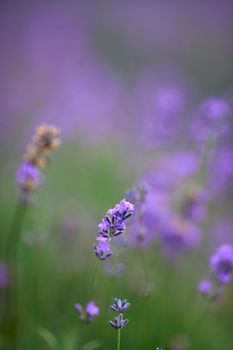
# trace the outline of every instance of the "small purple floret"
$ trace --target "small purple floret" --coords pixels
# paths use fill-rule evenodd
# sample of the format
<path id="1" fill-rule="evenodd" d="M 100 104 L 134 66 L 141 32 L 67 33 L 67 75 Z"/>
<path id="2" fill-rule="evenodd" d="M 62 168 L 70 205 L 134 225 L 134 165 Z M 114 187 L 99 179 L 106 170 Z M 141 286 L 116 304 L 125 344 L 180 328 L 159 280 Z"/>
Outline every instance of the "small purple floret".
<path id="1" fill-rule="evenodd" d="M 109 323 L 113 328 L 117 329 L 121 329 L 130 321 L 127 319 L 123 320 L 123 314 L 121 313 L 120 312 L 119 316 L 115 317 L 113 322 L 111 319 L 109 322 Z"/>
<path id="2" fill-rule="evenodd" d="M 22 189 L 26 189 L 28 190 L 33 189 L 39 186 L 40 182 L 40 172 L 37 167 L 29 162 L 24 162 L 20 167 L 17 172 L 16 174 L 16 178 L 17 182 Z"/>
<path id="3" fill-rule="evenodd" d="M 120 234 L 126 229 L 126 221 L 134 212 L 134 205 L 128 202 L 124 199 L 112 209 L 109 209 L 101 223 L 98 226 L 99 230 L 99 234 L 103 236 L 104 237 L 108 238 L 119 235 Z"/>
<path id="4" fill-rule="evenodd" d="M 208 296 L 210 296 L 212 292 L 213 288 L 211 281 L 208 279 L 204 279 L 206 280 L 202 280 L 199 284 L 198 289 L 201 294 Z"/>
<path id="5" fill-rule="evenodd" d="M 114 301 L 114 303 L 110 306 L 111 310 L 115 311 L 119 313 L 121 313 L 125 311 L 130 307 L 130 303 L 128 303 L 126 299 L 120 300 L 122 299 L 115 298 Z"/>
<path id="6" fill-rule="evenodd" d="M 99 314 L 100 308 L 95 305 L 94 301 L 89 301 L 86 306 L 86 312 L 88 316 L 89 320 L 91 320 L 96 316 Z"/>
<path id="7" fill-rule="evenodd" d="M 92 300 L 88 302 L 85 309 L 80 305 L 82 304 L 75 304 L 74 308 L 80 315 L 80 320 L 82 320 L 88 322 L 92 321 L 94 317 L 98 315 L 100 310 L 95 304 Z"/>
<path id="8" fill-rule="evenodd" d="M 95 239 L 98 241 L 98 244 L 94 244 L 94 252 L 98 259 L 103 261 L 104 260 L 105 260 L 112 255 L 112 253 L 110 249 L 110 246 L 109 239 L 101 236 L 99 236 Z"/>

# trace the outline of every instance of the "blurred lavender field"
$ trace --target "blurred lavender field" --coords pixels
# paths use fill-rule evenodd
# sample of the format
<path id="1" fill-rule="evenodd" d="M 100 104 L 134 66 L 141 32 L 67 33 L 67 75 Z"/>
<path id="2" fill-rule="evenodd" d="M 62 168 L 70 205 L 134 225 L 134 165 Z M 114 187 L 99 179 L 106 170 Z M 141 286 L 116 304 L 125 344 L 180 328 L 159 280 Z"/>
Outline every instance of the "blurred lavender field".
<path id="1" fill-rule="evenodd" d="M 0 314 L 1 318 L 0 349 L 58 349 L 64 350 L 125 349 L 202 350 L 231 350 L 233 346 L 233 290 L 232 286 L 233 264 L 233 220 L 232 213 L 233 177 L 233 64 L 233 3 L 227 0 L 198 2 L 174 1 L 170 4 L 162 1 L 98 1 L 22 1 L 0 2 L 0 70 L 1 78 L 0 121 L 1 193 L 0 284 Z"/>

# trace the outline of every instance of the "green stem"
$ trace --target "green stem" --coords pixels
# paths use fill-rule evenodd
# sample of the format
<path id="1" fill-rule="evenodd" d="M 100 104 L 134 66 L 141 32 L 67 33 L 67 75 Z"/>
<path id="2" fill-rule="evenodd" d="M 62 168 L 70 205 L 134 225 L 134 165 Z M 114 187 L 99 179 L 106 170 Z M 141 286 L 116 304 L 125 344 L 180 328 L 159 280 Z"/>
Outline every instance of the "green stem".
<path id="1" fill-rule="evenodd" d="M 9 233 L 7 241 L 5 255 L 5 259 L 10 262 L 13 260 L 16 260 L 17 250 L 21 232 L 24 218 L 27 206 L 27 204 L 20 201 L 19 201 L 16 206 L 13 216 L 12 222 Z"/>
<path id="2" fill-rule="evenodd" d="M 27 205 L 19 201 L 16 206 L 13 216 L 12 223 L 10 228 L 5 251 L 5 260 L 8 265 L 8 272 L 10 280 L 9 286 L 5 289 L 4 294 L 2 299 L 3 305 L 2 304 L 1 325 L 1 330 L 3 338 L 3 342 L 6 349 L 13 350 L 17 348 L 18 319 L 18 276 L 17 269 L 18 271 L 17 260 L 17 250 Z"/>
<path id="3" fill-rule="evenodd" d="M 116 350 L 120 350 L 121 335 L 121 329 L 118 329 L 117 340 L 117 346 Z"/>
<path id="4" fill-rule="evenodd" d="M 89 299 L 91 291 L 93 291 L 95 286 L 95 282 L 99 265 L 99 260 L 97 260 L 94 268 L 92 276 L 90 282 L 89 289 L 87 293 L 87 296 Z M 83 345 L 85 344 L 88 339 L 88 333 L 90 326 L 90 324 L 85 324 L 85 328 L 83 334 Z"/>
<path id="5" fill-rule="evenodd" d="M 99 260 L 97 260 L 94 268 L 92 277 L 90 281 L 90 288 L 88 294 L 87 292 L 88 298 L 90 293 L 94 288 L 95 286 L 95 281 L 99 265 Z"/>

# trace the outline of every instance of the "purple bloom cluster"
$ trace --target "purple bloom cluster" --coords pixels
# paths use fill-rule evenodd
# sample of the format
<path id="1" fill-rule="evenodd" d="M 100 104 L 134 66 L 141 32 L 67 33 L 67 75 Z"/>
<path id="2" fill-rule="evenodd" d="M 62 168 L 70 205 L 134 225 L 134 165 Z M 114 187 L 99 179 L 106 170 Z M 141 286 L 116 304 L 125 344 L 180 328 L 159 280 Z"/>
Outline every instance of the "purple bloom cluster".
<path id="1" fill-rule="evenodd" d="M 204 220 L 207 216 L 208 211 L 207 208 L 207 204 L 209 199 L 209 195 L 205 189 L 191 184 L 185 188 L 182 194 L 180 206 L 181 208 L 181 212 L 184 218 L 194 223 L 198 223 Z"/>
<path id="2" fill-rule="evenodd" d="M 216 252 L 212 255 L 210 259 L 210 263 L 211 267 L 215 274 L 217 281 L 221 284 L 225 284 L 229 283 L 232 279 L 233 271 L 233 246 L 225 244 L 225 245 L 220 246 Z"/>
<path id="3" fill-rule="evenodd" d="M 230 129 L 230 125 L 229 120 L 232 112 L 230 106 L 227 101 L 220 97 L 210 97 L 202 103 L 199 109 L 198 114 L 199 114 L 192 124 L 192 133 L 196 141 L 200 142 L 205 142 L 214 135 L 217 136 L 225 135 L 228 131 Z"/>
<path id="4" fill-rule="evenodd" d="M 60 131 L 61 130 L 52 125 L 42 124 L 36 129 L 36 134 L 32 138 L 31 143 L 28 144 L 26 152 L 24 156 L 25 161 L 21 165 L 16 174 L 16 181 L 19 187 L 20 193 L 20 199 L 25 202 L 29 202 L 29 194 L 33 191 L 38 188 L 41 183 L 41 175 L 40 170 L 46 168 L 49 162 L 49 155 L 59 146 L 61 142 L 60 137 Z"/>
<path id="5" fill-rule="evenodd" d="M 110 249 L 110 243 L 108 238 L 100 236 L 99 235 L 96 239 L 98 242 L 98 244 L 95 244 L 94 247 L 94 252 L 98 259 L 103 261 L 104 260 L 105 260 L 112 255 L 112 253 Z"/>
<path id="6" fill-rule="evenodd" d="M 124 199 L 112 209 L 109 209 L 101 223 L 98 225 L 99 231 L 99 236 L 96 238 L 99 244 L 94 244 L 94 252 L 99 260 L 105 260 L 112 255 L 110 248 L 110 244 L 111 238 L 119 235 L 123 233 L 126 228 L 126 220 L 132 216 L 134 212 L 134 205 Z"/>
<path id="7" fill-rule="evenodd" d="M 114 303 L 110 306 L 111 310 L 116 311 L 118 314 L 118 316 L 114 317 L 114 321 L 110 320 L 109 323 L 112 327 L 116 329 L 120 329 L 124 327 L 129 321 L 128 319 L 123 319 L 123 312 L 125 312 L 130 307 L 130 303 L 128 303 L 126 299 L 123 300 L 116 298 L 114 299 Z"/>
<path id="8" fill-rule="evenodd" d="M 222 286 L 229 283 L 232 279 L 233 271 L 233 246 L 231 245 L 225 244 L 220 246 L 217 250 L 210 258 L 210 266 L 214 273 L 212 280 L 208 278 L 203 280 L 199 283 L 198 290 L 201 294 L 213 300 L 217 299 L 221 296 L 222 290 Z"/>
<path id="9" fill-rule="evenodd" d="M 31 163 L 27 161 L 25 161 L 20 167 L 17 172 L 16 175 L 16 180 L 21 189 L 25 191 L 30 191 L 36 188 L 40 185 L 41 179 L 39 168 Z"/>
<path id="10" fill-rule="evenodd" d="M 191 222 L 179 216 L 173 214 L 170 219 L 163 222 L 160 227 L 160 231 L 161 239 L 163 243 L 165 252 L 168 253 L 179 253 L 183 251 L 192 249 L 199 244 L 200 240 L 200 231 L 199 227 L 195 225 Z"/>
<path id="11" fill-rule="evenodd" d="M 154 232 L 157 228 L 158 218 L 157 214 L 160 209 L 156 210 L 158 207 L 162 208 L 162 204 L 157 203 L 161 200 L 151 191 L 149 191 L 149 187 L 146 182 L 142 182 L 137 185 L 130 190 L 126 193 L 126 197 L 132 200 L 135 206 L 135 214 L 130 225 L 129 230 L 129 240 L 130 244 L 142 247 L 146 247 L 153 241 L 154 237 Z"/>
<path id="12" fill-rule="evenodd" d="M 119 313 L 121 313 L 125 311 L 130 307 L 130 303 L 128 303 L 126 299 L 120 300 L 122 299 L 115 298 L 114 301 L 114 303 L 110 306 L 111 310 L 115 311 Z"/>
<path id="13" fill-rule="evenodd" d="M 204 295 L 209 296 L 212 294 L 213 287 L 212 283 L 209 279 L 205 279 L 203 280 L 199 283 L 198 288 L 199 292 Z"/>
<path id="14" fill-rule="evenodd" d="M 113 328 L 117 329 L 121 329 L 130 321 L 127 319 L 123 319 L 123 314 L 121 313 L 116 317 L 114 317 L 114 321 L 110 320 L 109 323 Z"/>
<path id="15" fill-rule="evenodd" d="M 98 225 L 99 229 L 99 234 L 104 237 L 109 238 L 116 236 L 124 232 L 124 231 L 126 227 L 126 221 L 134 212 L 134 205 L 124 199 L 112 209 L 109 209 L 101 223 Z"/>
<path id="16" fill-rule="evenodd" d="M 86 306 L 85 309 L 80 305 L 82 304 L 75 304 L 75 309 L 80 315 L 80 320 L 82 320 L 86 322 L 89 322 L 93 320 L 95 316 L 97 316 L 98 315 L 100 310 L 98 306 L 95 305 L 94 301 L 89 301 Z"/>

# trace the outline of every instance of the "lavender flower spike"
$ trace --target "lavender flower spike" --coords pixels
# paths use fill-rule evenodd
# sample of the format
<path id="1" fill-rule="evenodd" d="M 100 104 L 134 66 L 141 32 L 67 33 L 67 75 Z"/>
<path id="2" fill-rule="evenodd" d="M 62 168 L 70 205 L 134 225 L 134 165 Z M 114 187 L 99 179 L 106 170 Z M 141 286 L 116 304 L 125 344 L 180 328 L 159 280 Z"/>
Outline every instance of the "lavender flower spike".
<path id="1" fill-rule="evenodd" d="M 133 215 L 134 211 L 134 205 L 123 199 L 122 201 L 113 208 L 108 210 L 104 218 L 100 224 L 98 226 L 99 230 L 99 234 L 104 237 L 109 238 L 116 236 L 122 233 L 123 233 L 126 228 L 126 221 L 129 217 Z"/>
<path id="2" fill-rule="evenodd" d="M 114 304 L 110 306 L 111 310 L 115 311 L 119 313 L 121 313 L 125 311 L 130 307 L 130 303 L 128 303 L 126 299 L 120 300 L 122 299 L 115 298 L 114 300 Z"/>
<path id="3" fill-rule="evenodd" d="M 230 282 L 232 278 L 233 268 L 233 246 L 225 244 L 220 246 L 214 255 L 211 256 L 210 260 L 210 264 L 212 268 L 216 275 L 218 282 L 222 284 L 226 284 Z"/>
<path id="4" fill-rule="evenodd" d="M 94 249 L 93 247 L 94 252 L 98 259 L 102 261 L 105 260 L 112 255 L 112 253 L 110 249 L 110 246 L 109 239 L 101 236 L 99 236 L 95 239 L 98 241 L 98 244 L 94 244 Z"/>
<path id="5" fill-rule="evenodd" d="M 123 314 L 121 313 L 120 312 L 119 316 L 115 317 L 113 322 L 111 319 L 109 322 L 109 323 L 113 328 L 117 329 L 121 329 L 130 321 L 127 319 L 123 320 Z"/>

